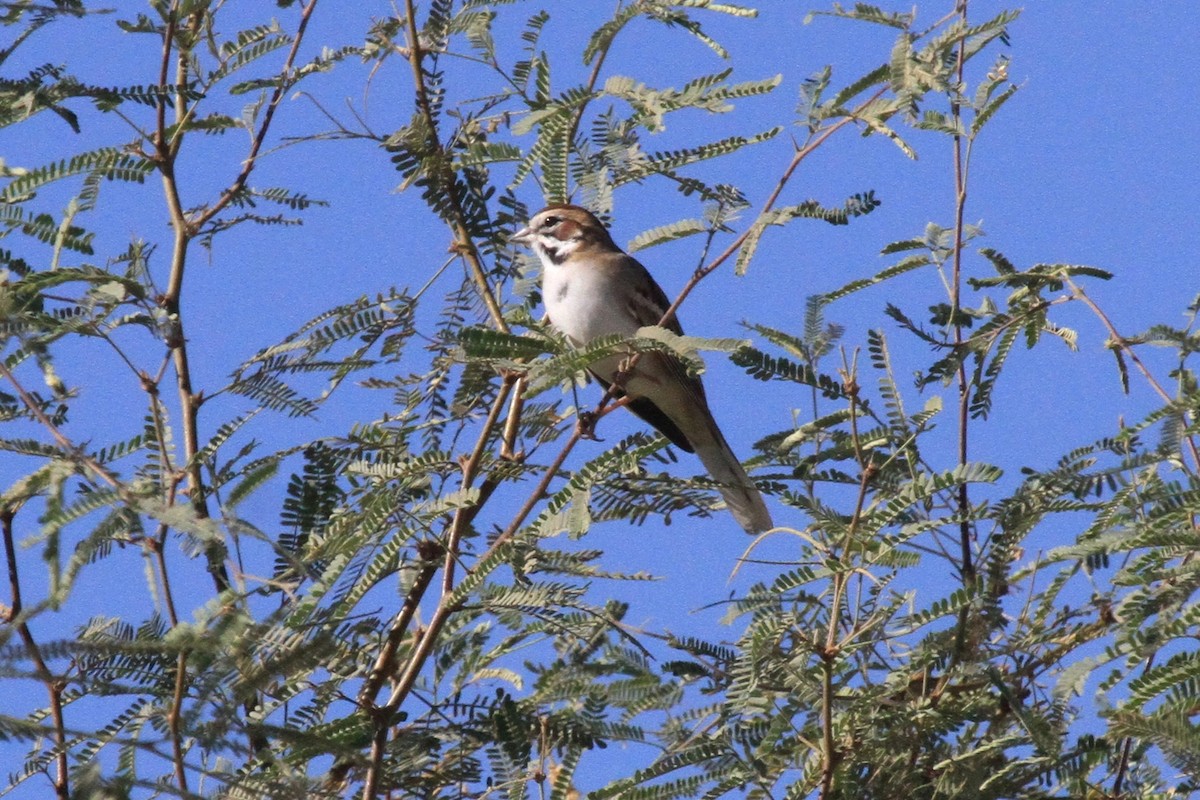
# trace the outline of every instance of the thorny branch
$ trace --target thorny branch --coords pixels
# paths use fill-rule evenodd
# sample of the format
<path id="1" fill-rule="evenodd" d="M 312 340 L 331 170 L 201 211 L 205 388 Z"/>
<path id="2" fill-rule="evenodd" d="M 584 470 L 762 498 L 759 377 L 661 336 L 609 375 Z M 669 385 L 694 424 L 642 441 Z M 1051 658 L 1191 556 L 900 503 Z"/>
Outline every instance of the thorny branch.
<path id="1" fill-rule="evenodd" d="M 1066 276 L 1065 282 L 1070 289 L 1072 298 L 1081 301 L 1098 318 L 1108 334 L 1109 346 L 1132 361 L 1148 384 L 1164 403 L 1170 405 L 1176 402 L 1157 379 L 1140 357 L 1128 340 L 1120 334 L 1111 319 L 1089 295 L 1076 283 Z M 1125 736 L 1122 742 L 1113 784 L 1112 796 L 1121 798 L 1134 744 L 1133 737 Z M 1200 467 L 1200 457 L 1194 435 L 1189 434 L 1184 437 L 1194 467 L 1189 471 L 1194 474 Z M 1142 665 L 1142 675 L 1148 673 L 1159 651 L 1153 650 Z M 1184 556 L 1184 561 L 1190 560 L 1195 551 Z M 1191 525 L 1196 526 L 1194 518 Z"/>
<path id="2" fill-rule="evenodd" d="M 1065 282 L 1071 290 L 1072 297 L 1084 303 L 1100 321 L 1108 334 L 1109 346 L 1121 353 L 1132 361 L 1154 392 L 1168 405 L 1174 403 L 1174 399 L 1154 376 L 1127 339 L 1120 334 L 1111 319 L 1077 283 L 1066 277 Z M 1189 453 L 1195 469 L 1200 470 L 1200 451 L 1193 435 L 1188 435 L 1186 439 Z"/>
<path id="3" fill-rule="evenodd" d="M 191 217 L 184 210 L 175 166 L 182 144 L 184 123 L 193 112 L 187 107 L 184 90 L 190 79 L 190 52 L 174 46 L 178 28 L 177 7 L 171 9 L 163 35 L 164 42 L 159 76 L 160 86 L 167 87 L 169 67 L 174 50 L 175 67 L 173 135 L 168 130 L 165 91 L 158 101 L 156 112 L 158 126 L 154 136 L 155 158 L 161 175 L 169 214 L 174 234 L 170 272 L 165 293 L 160 301 L 171 324 L 168 342 L 175 368 L 181 415 L 187 478 L 187 494 L 197 516 L 203 519 L 209 516 L 201 464 L 195 460 L 200 449 L 198 415 L 204 400 L 203 393 L 194 391 L 187 338 L 182 313 L 182 296 L 189 248 L 199 229 L 223 210 L 243 190 L 255 166 L 279 104 L 292 81 L 296 58 L 317 0 L 302 6 L 296 33 L 247 155 L 238 174 L 215 203 Z M 231 586 L 220 552 L 209 553 L 210 567 L 219 592 Z M 195 35 L 204 23 L 203 14 L 190 15 L 186 24 Z"/>
<path id="4" fill-rule="evenodd" d="M 452 610 L 445 601 L 453 590 L 455 565 L 459 557 L 460 541 L 467 528 L 498 486 L 498 482 L 485 479 L 473 504 L 455 511 L 445 540 L 442 585 L 442 603 L 410 653 L 402 675 L 386 704 L 377 707 L 375 699 L 385 680 L 395 672 L 395 656 L 404 639 L 420 601 L 429 588 L 436 570 L 434 552 L 426 553 L 420 570 L 391 626 L 371 672 L 359 695 L 359 707 L 371 716 L 375 727 L 362 796 L 369 799 L 377 795 L 391 720 L 407 695 Z M 487 277 L 480 253 L 471 234 L 455 177 L 446 161 L 442 161 L 444 174 L 440 177 L 446 188 L 452 215 L 450 226 L 455 239 L 455 250 L 464 259 L 477 291 L 484 301 L 493 324 L 499 330 L 507 332 L 509 328 Z M 428 95 L 423 68 L 424 50 L 420 44 L 414 0 L 405 0 L 408 46 L 405 51 L 411 67 L 419 110 L 425 120 L 429 134 L 428 146 L 444 156 L 438 127 Z M 474 449 L 462 464 L 461 487 L 467 490 L 474 485 L 484 456 L 517 380 L 516 375 L 505 378 L 484 422 Z M 337 780 L 346 767 L 338 765 L 332 777 Z M 512 413 L 519 413 L 519 406 L 515 404 Z"/>
<path id="5" fill-rule="evenodd" d="M 109 486 L 118 491 L 127 502 L 132 502 L 126 488 L 111 471 L 83 451 L 67 438 L 44 411 L 34 398 L 17 379 L 3 359 L 0 359 L 0 375 L 13 386 L 22 403 L 35 419 L 46 428 L 60 448 L 73 459 L 84 466 Z"/>

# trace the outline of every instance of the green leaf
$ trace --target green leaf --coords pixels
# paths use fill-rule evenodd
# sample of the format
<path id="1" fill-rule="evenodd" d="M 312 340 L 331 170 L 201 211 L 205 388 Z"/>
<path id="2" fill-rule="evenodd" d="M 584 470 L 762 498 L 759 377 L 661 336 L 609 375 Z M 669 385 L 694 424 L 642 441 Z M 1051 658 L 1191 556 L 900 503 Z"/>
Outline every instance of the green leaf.
<path id="1" fill-rule="evenodd" d="M 515 360 L 532 358 L 554 351 L 546 339 L 501 332 L 481 327 L 470 327 L 462 330 L 459 335 L 459 342 L 468 357 L 493 359 L 500 358 Z"/>
<path id="2" fill-rule="evenodd" d="M 650 229 L 638 235 L 627 245 L 626 250 L 631 253 L 704 232 L 708 229 L 702 220 L 688 219 Z"/>

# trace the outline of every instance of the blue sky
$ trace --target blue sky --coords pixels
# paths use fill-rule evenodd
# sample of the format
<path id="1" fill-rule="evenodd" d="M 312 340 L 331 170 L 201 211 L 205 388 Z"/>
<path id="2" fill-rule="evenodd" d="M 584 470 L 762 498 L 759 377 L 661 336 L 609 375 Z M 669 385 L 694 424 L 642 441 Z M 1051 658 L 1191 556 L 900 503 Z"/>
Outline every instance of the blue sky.
<path id="1" fill-rule="evenodd" d="M 1113 12 L 1114 4 L 1031 3 L 1011 29 L 1010 76 L 1021 88 L 981 138 L 972 166 L 967 220 L 981 223 L 987 235 L 979 244 L 997 248 L 1020 267 L 1039 262 L 1085 263 L 1112 270 L 1116 278 L 1087 288 L 1125 335 L 1157 323 L 1182 325 L 1184 308 L 1200 290 L 1200 236 L 1194 193 L 1200 182 L 1200 134 L 1194 121 L 1200 65 L 1200 18 L 1188 4 L 1146 3 Z M 412 194 L 395 193 L 399 180 L 385 153 L 367 141 L 288 146 L 265 159 L 254 176 L 258 185 L 286 184 L 331 203 L 309 213 L 303 229 L 243 229 L 221 238 L 210 253 L 194 252 L 184 299 L 199 387 L 218 387 L 236 364 L 332 304 L 395 286 L 418 288 L 441 263 L 450 237 Z M 720 273 L 704 283 L 679 313 L 689 334 L 741 337 L 743 319 L 799 331 L 805 297 L 875 273 L 890 262 L 878 252 L 886 243 L 919 235 L 929 220 L 949 224 L 953 202 L 948 141 L 930 134 L 911 137 L 921 157 L 913 163 L 883 139 L 845 132 L 805 164 L 783 199 L 793 203 L 811 196 L 834 206 L 853 193 L 874 189 L 884 205 L 847 228 L 806 222 L 769 234 L 746 278 Z M 1078 354 L 1048 340 L 1034 353 L 1018 352 L 1000 386 L 993 417 L 977 429 L 973 458 L 1002 464 L 1012 476 L 1020 465 L 1043 467 L 1066 451 L 1114 431 L 1120 414 L 1133 421 L 1155 401 L 1136 377 L 1130 397 L 1122 396 L 1103 330 L 1086 310 L 1072 303 L 1055 318 L 1080 332 Z M 768 97 L 743 100 L 729 118 L 669 118 L 662 147 L 760 130 L 790 118 L 801 79 L 832 63 L 835 83 L 851 79 L 887 58 L 893 32 L 828 17 L 801 24 L 808 4 L 763 2 L 758 21 L 704 17 L 709 32 L 731 50 L 736 80 L 783 74 L 782 86 Z M 657 573 L 663 580 L 638 587 L 632 622 L 721 638 L 714 612 L 691 612 L 726 595 L 725 579 L 749 541 L 730 519 L 628 528 L 614 523 L 594 528 L 587 542 L 610 551 L 609 566 Z M 706 383 L 716 416 L 737 452 L 748 457 L 752 441 L 809 416 L 808 394 L 751 380 L 735 367 L 711 356 Z M 155 50 L 92 20 L 67 24 L 29 47 L 28 62 L 62 61 L 96 83 L 153 83 Z M 57 363 L 65 381 L 85 389 L 67 432 L 80 440 L 101 439 L 104 420 L 129 413 L 137 381 L 107 363 L 102 349 L 93 343 L 66 350 Z M 642 23 L 619 41 L 605 70 L 668 86 L 725 67 L 706 47 Z M 893 301 L 919 318 L 934 296 L 937 278 L 926 272 L 886 291 L 869 290 L 829 309 L 827 317 L 847 327 L 846 347 L 863 346 L 868 328 L 884 328 L 896 348 L 901 378 L 928 361 L 881 313 Z M 340 116 L 348 97 L 375 131 L 388 132 L 407 120 L 410 77 L 396 60 L 374 76 L 363 106 L 366 68 L 351 62 L 305 87 Z M 143 187 L 105 186 L 98 215 L 102 252 L 120 249 L 131 235 L 167 242 L 161 195 L 152 181 Z M 387 393 L 350 390 L 312 421 L 261 420 L 253 435 L 276 445 L 344 431 L 354 422 L 386 413 Z M 613 229 L 617 242 L 628 242 L 645 229 L 697 215 L 697 203 L 651 181 L 618 192 Z M 548 8 L 558 90 L 586 73 L 559 39 L 577 40 L 613 3 L 551 2 L 517 5 L 515 18 Z M 37 166 L 83 147 L 57 118 L 47 117 L 0 131 L 0 156 L 10 165 Z M 184 159 L 185 200 L 210 197 L 235 171 L 243 148 L 232 132 Z M 786 133 L 745 160 L 714 165 L 706 174 L 736 181 L 758 205 L 791 154 Z M 357 42 L 370 17 L 390 14 L 389 2 L 331 2 L 318 8 L 309 41 L 313 45 Z M 68 619 L 148 602 L 136 553 L 122 553 L 131 571 L 129 596 L 101 582 L 84 585 Z M 696 243 L 687 240 L 639 254 L 670 296 L 684 284 L 696 259 Z M 297 96 L 280 108 L 279 134 L 309 135 L 325 125 L 310 100 Z M 120 125 L 88 114 L 83 134 L 116 144 L 130 138 Z M 643 426 L 629 414 L 607 416 L 600 434 L 611 443 Z M 1072 531 L 1056 527 L 1041 534 L 1040 548 L 1066 543 Z M 984 19 L 1007 5 L 975 0 L 971 16 Z M 949 4 L 921 3 L 921 18 L 931 23 Z M 534 185 L 526 182 L 519 195 L 532 209 L 542 204 Z M 6 486 L 22 465 L 3 457 L 0 472 Z M 777 524 L 804 524 L 775 504 Z M 229 409 L 215 403 L 203 419 L 210 424 Z M 700 471 L 699 465 L 681 453 L 680 472 Z M 36 551 L 28 551 L 29 581 L 36 582 Z M 285 29 L 294 26 L 294 10 L 278 14 Z M 973 258 L 967 270 L 986 275 L 983 260 Z M 1170 364 L 1150 357 L 1163 381 Z M 264 525 L 278 517 L 264 502 Z M 96 30 L 105 30 L 102 46 L 91 46 Z"/>

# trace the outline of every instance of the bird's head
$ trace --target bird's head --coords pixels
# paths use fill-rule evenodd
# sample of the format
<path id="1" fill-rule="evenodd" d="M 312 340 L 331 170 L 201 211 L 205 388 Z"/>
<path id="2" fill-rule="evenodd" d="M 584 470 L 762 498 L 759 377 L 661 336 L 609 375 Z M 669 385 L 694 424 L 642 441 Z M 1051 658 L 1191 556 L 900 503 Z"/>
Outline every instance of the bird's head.
<path id="1" fill-rule="evenodd" d="M 552 205 L 540 211 L 531 218 L 528 225 L 511 237 L 510 242 L 530 246 L 543 262 L 560 266 L 571 257 L 593 251 L 619 251 L 605 227 L 592 213 L 581 207 L 573 205 Z"/>

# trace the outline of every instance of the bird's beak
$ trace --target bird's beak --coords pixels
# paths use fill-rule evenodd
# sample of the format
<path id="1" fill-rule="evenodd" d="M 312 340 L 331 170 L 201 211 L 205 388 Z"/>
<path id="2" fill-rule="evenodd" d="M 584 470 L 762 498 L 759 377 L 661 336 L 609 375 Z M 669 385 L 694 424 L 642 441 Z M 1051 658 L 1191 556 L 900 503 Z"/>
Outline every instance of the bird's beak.
<path id="1" fill-rule="evenodd" d="M 511 243 L 525 245 L 530 243 L 533 238 L 533 231 L 528 227 L 524 227 L 508 239 Z"/>

